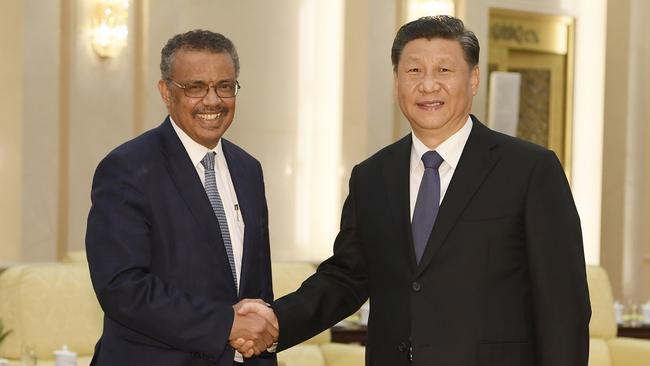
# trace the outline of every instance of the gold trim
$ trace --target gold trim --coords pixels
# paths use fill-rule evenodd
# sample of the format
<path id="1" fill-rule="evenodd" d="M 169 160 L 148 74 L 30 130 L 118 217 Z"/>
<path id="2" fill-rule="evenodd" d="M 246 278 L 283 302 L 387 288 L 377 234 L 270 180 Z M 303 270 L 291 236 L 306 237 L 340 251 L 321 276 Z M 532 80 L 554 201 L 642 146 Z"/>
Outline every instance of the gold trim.
<path id="1" fill-rule="evenodd" d="M 572 18 L 568 26 L 568 30 L 567 34 L 568 38 L 566 68 L 566 89 L 565 94 L 566 98 L 565 111 L 565 145 L 563 163 L 565 173 L 570 185 L 572 181 L 571 171 L 572 173 L 572 142 L 574 117 L 573 116 L 574 93 L 575 51 L 575 23 Z"/>
<path id="2" fill-rule="evenodd" d="M 568 54 L 568 28 L 572 23 L 572 18 L 564 16 L 545 15 L 499 9 L 491 9 L 489 24 L 489 43 L 494 47 L 503 47 L 513 49 L 554 53 L 564 55 Z"/>
<path id="3" fill-rule="evenodd" d="M 522 17 L 528 20 L 538 22 L 555 22 L 562 23 L 568 26 L 574 24 L 573 18 L 569 16 L 537 13 L 508 9 L 498 8 L 491 8 L 489 11 L 490 17 L 494 16 L 513 17 L 517 18 Z"/>
<path id="4" fill-rule="evenodd" d="M 59 160 L 57 224 L 58 228 L 56 246 L 56 258 L 61 261 L 66 254 L 68 249 L 68 216 L 69 212 L 68 203 L 69 189 L 68 185 L 69 163 L 68 159 L 69 155 L 69 119 L 70 113 L 69 109 L 70 71 L 69 67 L 70 63 L 70 53 L 72 48 L 71 27 L 71 0 L 61 0 L 60 11 L 60 41 L 59 80 Z"/>

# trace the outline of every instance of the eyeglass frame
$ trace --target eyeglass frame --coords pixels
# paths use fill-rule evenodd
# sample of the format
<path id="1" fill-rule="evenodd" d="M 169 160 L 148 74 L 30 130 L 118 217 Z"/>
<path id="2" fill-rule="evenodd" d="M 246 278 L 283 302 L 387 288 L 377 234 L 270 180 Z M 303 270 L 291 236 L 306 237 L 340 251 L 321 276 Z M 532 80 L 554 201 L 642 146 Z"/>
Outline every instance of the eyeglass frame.
<path id="1" fill-rule="evenodd" d="M 168 78 L 167 80 L 171 82 L 175 85 L 183 90 L 185 96 L 189 98 L 204 98 L 208 95 L 211 88 L 215 91 L 216 95 L 220 98 L 226 99 L 235 98 L 242 87 L 241 86 L 238 80 L 234 80 L 235 88 L 235 94 L 232 96 L 221 96 L 217 90 L 218 85 L 226 82 L 225 80 L 218 82 L 211 86 L 210 84 L 205 84 L 207 88 L 204 95 L 199 97 L 200 96 L 191 96 L 187 95 L 186 89 L 192 82 L 187 83 L 183 85 L 172 79 Z M 204 83 L 201 80 L 200 83 Z"/>

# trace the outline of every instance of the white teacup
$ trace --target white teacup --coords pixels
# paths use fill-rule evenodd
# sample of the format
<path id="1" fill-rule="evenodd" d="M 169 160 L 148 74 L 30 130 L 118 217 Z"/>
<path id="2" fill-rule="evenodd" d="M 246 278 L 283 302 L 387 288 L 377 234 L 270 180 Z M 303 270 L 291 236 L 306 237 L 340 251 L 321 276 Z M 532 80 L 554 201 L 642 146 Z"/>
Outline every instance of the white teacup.
<path id="1" fill-rule="evenodd" d="M 643 305 L 642 306 L 642 311 L 643 323 L 649 325 L 650 325 L 650 301 Z"/>

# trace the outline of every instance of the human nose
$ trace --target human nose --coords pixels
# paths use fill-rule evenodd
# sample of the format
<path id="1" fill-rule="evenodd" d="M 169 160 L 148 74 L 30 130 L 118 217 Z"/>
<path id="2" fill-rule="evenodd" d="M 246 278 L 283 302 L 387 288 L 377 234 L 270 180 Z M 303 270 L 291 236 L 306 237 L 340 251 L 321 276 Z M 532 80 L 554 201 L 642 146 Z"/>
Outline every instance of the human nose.
<path id="1" fill-rule="evenodd" d="M 203 104 L 208 105 L 215 105 L 220 103 L 223 101 L 221 97 L 217 94 L 216 89 L 216 84 L 213 88 L 213 86 L 208 86 L 208 90 L 206 95 L 204 96 L 203 100 Z"/>
<path id="2" fill-rule="evenodd" d="M 420 91 L 424 93 L 431 93 L 439 90 L 440 88 L 440 82 L 435 76 L 433 73 L 426 73 L 423 77 L 420 83 Z"/>

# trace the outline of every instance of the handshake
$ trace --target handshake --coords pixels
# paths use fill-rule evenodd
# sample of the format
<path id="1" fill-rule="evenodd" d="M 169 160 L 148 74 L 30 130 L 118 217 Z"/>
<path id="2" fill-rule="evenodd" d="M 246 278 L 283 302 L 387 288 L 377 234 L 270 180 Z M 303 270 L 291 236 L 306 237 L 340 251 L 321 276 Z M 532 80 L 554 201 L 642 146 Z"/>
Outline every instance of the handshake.
<path id="1" fill-rule="evenodd" d="M 267 303 L 259 299 L 244 299 L 233 306 L 234 312 L 234 319 L 230 334 L 229 341 L 229 345 L 248 359 L 254 355 L 259 355 L 270 347 L 277 341 L 279 334 L 279 327 L 277 319 L 274 312 Z"/>

